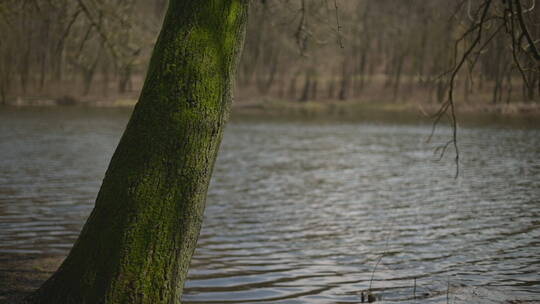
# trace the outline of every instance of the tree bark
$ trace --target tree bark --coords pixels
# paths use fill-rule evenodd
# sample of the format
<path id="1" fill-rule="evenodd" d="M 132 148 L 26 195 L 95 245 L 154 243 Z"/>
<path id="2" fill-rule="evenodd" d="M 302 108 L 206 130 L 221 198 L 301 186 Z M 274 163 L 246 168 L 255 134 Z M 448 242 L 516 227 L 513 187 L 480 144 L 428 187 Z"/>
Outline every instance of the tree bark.
<path id="1" fill-rule="evenodd" d="M 164 23 L 153 53 L 146 80 L 137 105 L 110 163 L 93 210 L 71 252 L 58 270 L 43 286 L 26 300 L 30 303 L 180 303 L 183 286 L 200 231 L 208 186 L 231 102 L 232 81 L 243 40 L 248 4 L 248 0 L 171 0 Z"/>

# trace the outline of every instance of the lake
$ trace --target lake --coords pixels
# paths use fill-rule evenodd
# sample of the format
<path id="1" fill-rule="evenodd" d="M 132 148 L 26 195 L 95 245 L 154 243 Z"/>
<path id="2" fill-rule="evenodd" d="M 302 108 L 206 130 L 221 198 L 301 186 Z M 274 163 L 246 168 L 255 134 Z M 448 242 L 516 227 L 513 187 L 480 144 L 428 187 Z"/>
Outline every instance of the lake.
<path id="1" fill-rule="evenodd" d="M 430 143 L 425 143 L 431 131 L 430 122 L 413 116 L 397 117 L 384 114 L 348 119 L 234 117 L 227 127 L 209 193 L 204 225 L 193 261 L 183 299 L 187 303 L 360 303 L 360 292 L 371 288 L 380 303 L 504 303 L 511 300 L 540 302 L 540 122 L 516 119 L 482 119 L 459 128 L 460 176 L 455 180 L 454 151 L 450 148 L 439 162 L 433 149 L 450 139 L 450 129 L 442 127 Z M 5 108 L 0 108 L 0 254 L 66 255 L 90 211 L 111 156 L 131 112 L 124 109 L 59 108 Z"/>

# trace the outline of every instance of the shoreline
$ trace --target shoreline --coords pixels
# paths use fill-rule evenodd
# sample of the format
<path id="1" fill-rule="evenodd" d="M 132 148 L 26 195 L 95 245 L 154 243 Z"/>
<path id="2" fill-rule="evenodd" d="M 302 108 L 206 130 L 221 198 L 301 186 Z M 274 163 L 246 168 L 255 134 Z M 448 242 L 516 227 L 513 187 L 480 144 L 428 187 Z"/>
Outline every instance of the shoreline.
<path id="1" fill-rule="evenodd" d="M 313 116 L 314 115 L 348 116 L 366 111 L 372 112 L 405 113 L 418 113 L 426 117 L 430 117 L 439 110 L 441 104 L 422 102 L 380 102 L 361 100 L 338 101 L 330 100 L 322 100 L 302 102 L 296 101 L 262 99 L 256 101 L 250 100 L 242 100 L 233 102 L 232 111 L 242 115 L 271 115 L 296 114 Z M 135 106 L 137 99 L 131 98 L 108 100 L 78 100 L 74 98 L 65 97 L 58 99 L 30 98 L 26 99 L 18 98 L 10 102 L 0 104 L 0 108 L 5 107 L 25 108 L 30 107 L 78 107 L 101 108 L 131 108 Z M 501 116 L 531 116 L 540 117 L 540 103 L 532 102 L 527 103 L 521 102 L 495 104 L 479 102 L 475 103 L 456 103 L 456 114 L 489 114 Z"/>
<path id="2" fill-rule="evenodd" d="M 10 253 L 0 257 L 0 304 L 23 304 L 26 297 L 30 295 L 42 285 L 58 268 L 67 255 L 61 254 L 48 254 Z M 451 290 L 455 300 L 456 291 L 464 297 L 469 297 L 467 302 L 475 301 L 481 298 L 475 294 L 475 286 L 469 286 L 470 291 L 465 288 L 461 290 Z M 499 304 L 540 303 L 534 300 L 533 301 L 516 299 L 510 300 L 501 298 Z M 421 301 L 422 295 L 417 298 Z M 361 294 L 359 289 L 358 294 Z"/>
<path id="3" fill-rule="evenodd" d="M 429 118 L 435 114 L 439 109 L 441 105 L 434 103 L 410 102 L 394 102 L 352 101 L 313 101 L 305 102 L 273 101 L 241 102 L 233 104 L 233 110 L 242 113 L 251 114 L 281 114 L 288 113 L 311 114 L 323 114 L 348 116 L 364 112 L 410 113 L 416 113 L 420 116 Z M 456 104 L 456 114 L 486 114 L 502 116 L 533 116 L 540 117 L 540 103 L 528 103 L 490 104 L 473 103 L 469 104 Z"/>

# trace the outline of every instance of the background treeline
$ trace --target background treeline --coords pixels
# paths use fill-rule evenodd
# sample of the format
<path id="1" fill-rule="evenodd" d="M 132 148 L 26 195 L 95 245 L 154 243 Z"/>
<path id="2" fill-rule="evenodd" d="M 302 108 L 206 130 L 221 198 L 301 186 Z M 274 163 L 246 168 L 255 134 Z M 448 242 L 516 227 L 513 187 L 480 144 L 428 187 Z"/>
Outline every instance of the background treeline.
<path id="1" fill-rule="evenodd" d="M 538 101 L 540 93 L 539 61 L 529 52 L 530 46 L 519 25 L 518 15 L 508 9 L 510 0 L 490 2 L 482 23 L 479 22 L 489 1 L 483 0 L 259 0 L 253 2 L 245 47 L 237 82 L 239 100 L 277 99 L 302 102 L 312 100 L 349 100 L 442 102 L 446 97 L 453 68 L 470 46 L 476 43 L 477 47 L 469 53 L 455 80 L 455 98 L 467 102 L 482 102 L 501 103 Z M 7 103 L 17 99 L 49 99 L 70 104 L 78 100 L 115 100 L 136 98 L 167 4 L 166 0 L 1 0 L 0 5 L 0 103 Z M 530 37 L 540 38 L 540 9 L 535 6 L 535 1 L 521 1 L 520 15 Z M 483 32 L 478 43 L 476 33 L 479 29 Z"/>

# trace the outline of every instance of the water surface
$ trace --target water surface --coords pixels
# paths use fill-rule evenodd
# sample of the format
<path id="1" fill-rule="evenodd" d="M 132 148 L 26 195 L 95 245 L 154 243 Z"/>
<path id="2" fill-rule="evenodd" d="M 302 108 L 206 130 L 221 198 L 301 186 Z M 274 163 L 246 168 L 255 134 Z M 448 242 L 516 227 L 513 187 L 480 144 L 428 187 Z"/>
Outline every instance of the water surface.
<path id="1" fill-rule="evenodd" d="M 449 138 L 448 130 L 443 128 L 432 143 L 424 143 L 430 131 L 429 124 L 387 117 L 354 121 L 283 119 L 235 119 L 228 125 L 209 194 L 205 222 L 193 261 L 183 299 L 187 303 L 359 303 L 361 292 L 371 287 L 381 303 L 446 303 L 448 295 L 450 303 L 504 303 L 509 300 L 540 301 L 540 128 L 527 122 L 527 128 L 514 119 L 511 124 L 484 122 L 460 128 L 461 170 L 459 178 L 455 181 L 452 149 L 438 163 L 432 149 Z M 0 254 L 66 255 L 90 211 L 108 163 L 129 116 L 126 110 L 98 109 L 20 109 L 0 108 Z"/>

